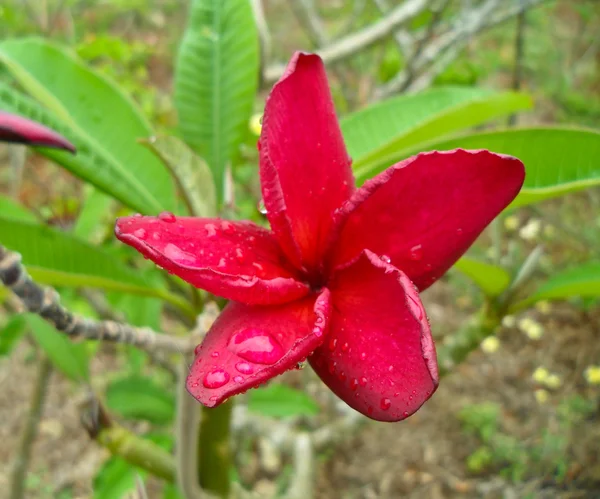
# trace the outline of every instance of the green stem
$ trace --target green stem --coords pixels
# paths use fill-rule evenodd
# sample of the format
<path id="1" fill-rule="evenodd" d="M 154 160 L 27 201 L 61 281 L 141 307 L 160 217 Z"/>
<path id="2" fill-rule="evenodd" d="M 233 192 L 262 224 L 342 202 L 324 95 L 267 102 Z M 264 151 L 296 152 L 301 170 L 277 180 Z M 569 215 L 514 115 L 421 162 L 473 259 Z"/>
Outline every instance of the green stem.
<path id="1" fill-rule="evenodd" d="M 113 423 L 111 426 L 101 429 L 96 438 L 98 442 L 109 450 L 113 455 L 121 457 L 128 462 L 145 470 L 152 474 L 169 482 L 174 483 L 176 474 L 174 457 L 168 452 L 158 445 L 151 441 L 138 436 L 131 432 L 125 428 Z"/>
<path id="2" fill-rule="evenodd" d="M 224 498 L 228 496 L 230 487 L 230 472 L 231 464 L 230 441 L 230 428 L 233 403 L 229 401 L 215 408 L 203 408 L 201 413 L 200 430 L 198 445 L 200 481 L 202 488 Z"/>
<path id="3" fill-rule="evenodd" d="M 470 353 L 477 348 L 485 338 L 493 334 L 500 325 L 502 318 L 502 312 L 495 302 L 487 301 L 477 315 L 470 320 L 461 330 L 447 338 L 437 349 L 438 362 L 441 376 L 448 374 L 457 365 L 463 362 Z"/>

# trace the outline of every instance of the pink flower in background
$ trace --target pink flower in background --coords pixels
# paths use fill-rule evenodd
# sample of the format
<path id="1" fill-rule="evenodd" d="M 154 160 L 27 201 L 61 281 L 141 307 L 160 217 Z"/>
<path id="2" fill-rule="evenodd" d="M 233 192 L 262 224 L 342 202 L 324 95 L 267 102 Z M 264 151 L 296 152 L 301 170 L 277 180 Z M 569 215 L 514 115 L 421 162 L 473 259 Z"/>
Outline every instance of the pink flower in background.
<path id="1" fill-rule="evenodd" d="M 317 55 L 296 53 L 266 103 L 259 146 L 262 193 L 271 231 L 249 222 L 180 217 L 165 212 L 157 217 L 128 217 L 117 220 L 115 235 L 173 274 L 194 285 L 231 300 L 199 346 L 187 382 L 189 392 L 205 406 L 216 406 L 231 396 L 258 385 L 307 359 L 323 381 L 350 406 L 375 420 L 398 421 L 414 413 L 437 389 L 438 373 L 434 343 L 419 294 L 437 280 L 452 266 L 496 215 L 514 199 L 524 181 L 524 168 L 519 159 L 482 150 L 423 153 L 398 163 L 356 189 L 322 61 Z"/>
<path id="2" fill-rule="evenodd" d="M 63 149 L 67 150 L 71 152 L 75 152 L 75 147 L 62 136 L 42 125 L 20 116 L 2 111 L 0 111 L 0 141 L 16 143 L 20 143 L 32 146 L 39 146 Z"/>

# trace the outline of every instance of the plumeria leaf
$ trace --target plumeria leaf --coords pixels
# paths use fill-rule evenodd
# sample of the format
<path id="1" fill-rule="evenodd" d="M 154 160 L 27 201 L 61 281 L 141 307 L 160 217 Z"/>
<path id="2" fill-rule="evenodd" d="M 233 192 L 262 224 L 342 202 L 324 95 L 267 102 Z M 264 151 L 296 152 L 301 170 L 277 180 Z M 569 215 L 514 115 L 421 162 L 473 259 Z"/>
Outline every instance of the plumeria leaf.
<path id="1" fill-rule="evenodd" d="M 57 286 L 83 286 L 134 294 L 159 297 L 178 305 L 182 305 L 180 299 L 159 286 L 152 286 L 141 273 L 129 268 L 115 259 L 114 255 L 65 233 L 38 224 L 0 217 L 0 242 L 9 249 L 19 252 L 28 271 L 39 283 Z"/>
<path id="2" fill-rule="evenodd" d="M 31 333 L 37 344 L 44 352 L 52 363 L 54 367 L 71 380 L 78 382 L 85 382 L 89 381 L 89 363 L 90 359 L 86 343 L 84 342 L 76 343 L 70 340 L 65 334 L 57 332 L 54 327 L 45 321 L 40 316 L 33 314 L 24 314 Z"/>
<path id="3" fill-rule="evenodd" d="M 77 159 L 68 158 L 66 153 L 42 152 L 76 175 L 100 188 L 134 209 L 151 213 L 175 209 L 175 189 L 168 172 L 157 158 L 137 142 L 138 138 L 152 136 L 152 130 L 131 99 L 126 96 L 115 83 L 88 67 L 64 48 L 38 37 L 0 42 L 0 61 L 27 92 L 43 105 L 35 107 L 8 86 L 0 90 L 0 104 L 8 110 L 22 114 L 55 130 L 71 140 L 78 150 Z M 60 128 L 52 125 L 55 123 L 63 124 Z"/>
<path id="4" fill-rule="evenodd" d="M 133 375 L 128 377 L 119 379 L 109 384 L 106 393 L 106 400 L 109 408 L 123 416 L 132 419 L 143 419 L 156 424 L 166 424 L 173 420 L 175 412 L 175 400 L 174 395 L 147 377 L 139 375 Z"/>
<path id="5" fill-rule="evenodd" d="M 430 142 L 424 146 L 420 146 L 420 150 L 448 150 L 458 147 L 470 149 L 487 149 L 500 153 L 516 156 L 526 165 L 527 171 L 524 186 L 511 207 L 523 206 L 587 188 L 600 184 L 600 163 L 597 159 L 600 155 L 600 131 L 586 129 L 556 128 L 521 128 L 492 132 L 469 134 L 442 141 Z M 370 174 L 375 173 L 395 162 L 414 154 L 417 150 L 398 150 L 384 159 L 374 168 L 370 170 Z M 363 181 L 366 171 L 360 175 Z"/>
<path id="6" fill-rule="evenodd" d="M 167 136 L 163 137 L 155 137 L 142 141 L 142 144 L 151 150 L 163 163 L 169 169 L 184 200 L 190 215 L 200 217 L 211 217 L 216 215 L 216 192 L 212 173 L 206 162 L 177 137 Z"/>
<path id="7" fill-rule="evenodd" d="M 24 206 L 10 198 L 0 195 L 0 215 L 5 218 L 20 220 L 26 222 L 37 223 L 37 217 Z"/>
<path id="8" fill-rule="evenodd" d="M 487 296 L 494 297 L 498 296 L 506 290 L 510 283 L 511 277 L 509 273 L 501 267 L 483 262 L 467 257 L 463 257 L 456 262 L 454 268 L 456 269 L 474 282 Z"/>
<path id="9" fill-rule="evenodd" d="M 353 167 L 360 177 L 363 171 L 371 171 L 373 165 L 395 151 L 413 147 L 418 144 L 443 137 L 457 131 L 475 126 L 493 119 L 532 107 L 532 98 L 526 94 L 513 92 L 493 92 L 488 90 L 468 87 L 440 87 L 409 95 L 403 95 L 382 101 L 347 116 L 341 122 L 341 127 L 353 161 Z"/>
<path id="10" fill-rule="evenodd" d="M 114 220 L 113 208 L 115 204 L 114 200 L 109 196 L 87 184 L 85 191 L 83 206 L 74 225 L 73 232 L 78 238 L 92 242 L 101 242 L 104 231 L 105 234 L 106 224 L 110 219 Z"/>
<path id="11" fill-rule="evenodd" d="M 94 479 L 94 499 L 124 499 L 131 498 L 131 494 L 136 490 L 136 478 L 139 474 L 144 477 L 145 473 L 137 467 L 132 465 L 120 457 L 113 456 L 105 462 L 96 475 Z"/>
<path id="12" fill-rule="evenodd" d="M 0 357 L 10 355 L 10 354 L 25 332 L 27 324 L 23 315 L 14 315 L 9 318 L 7 323 L 0 327 Z"/>
<path id="13" fill-rule="evenodd" d="M 273 417 L 308 416 L 313 416 L 319 413 L 319 406 L 315 400 L 303 391 L 297 390 L 282 384 L 272 384 L 268 386 L 251 392 L 248 399 L 248 406 L 249 410 L 263 415 Z"/>
<path id="14" fill-rule="evenodd" d="M 573 268 L 558 272 L 550 277 L 529 296 L 523 300 L 512 306 L 513 310 L 520 310 L 540 300 L 561 300 L 576 297 L 593 298 L 600 297 L 600 262 L 589 262 Z"/>
<path id="15" fill-rule="evenodd" d="M 231 163 L 244 136 L 252 110 L 258 83 L 259 65 L 259 41 L 251 4 L 246 0 L 193 0 L 190 4 L 189 21 L 178 53 L 175 71 L 175 104 L 179 119 L 179 128 L 186 142 L 207 161 L 213 173 L 218 197 L 222 198 L 226 165 Z"/>

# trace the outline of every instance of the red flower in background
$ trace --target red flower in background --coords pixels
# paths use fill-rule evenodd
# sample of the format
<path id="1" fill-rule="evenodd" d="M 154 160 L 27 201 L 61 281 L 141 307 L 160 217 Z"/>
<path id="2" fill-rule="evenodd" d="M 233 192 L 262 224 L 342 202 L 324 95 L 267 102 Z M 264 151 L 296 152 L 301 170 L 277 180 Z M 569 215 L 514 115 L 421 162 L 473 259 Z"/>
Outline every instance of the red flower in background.
<path id="1" fill-rule="evenodd" d="M 75 148 L 68 140 L 51 130 L 42 125 L 17 115 L 0 111 L 0 141 L 16 143 L 20 143 L 32 146 L 39 146 L 57 148 L 75 152 Z"/>
<path id="2" fill-rule="evenodd" d="M 188 391 L 205 406 L 216 406 L 230 396 L 256 386 L 307 359 L 322 380 L 351 407 L 376 420 L 400 421 L 416 411 L 437 389 L 438 375 L 434 343 L 418 291 L 423 291 L 447 271 L 491 221 L 516 196 L 524 179 L 524 167 L 518 159 L 481 150 L 423 153 L 394 165 L 356 190 L 348 157 L 333 105 L 323 64 L 318 55 L 295 54 L 281 80 L 275 85 L 266 104 L 259 146 L 262 193 L 272 231 L 248 222 L 179 217 L 167 213 L 156 217 L 128 217 L 117 220 L 116 236 L 170 272 L 196 286 L 233 301 L 227 305 L 199 347 L 187 381 Z"/>

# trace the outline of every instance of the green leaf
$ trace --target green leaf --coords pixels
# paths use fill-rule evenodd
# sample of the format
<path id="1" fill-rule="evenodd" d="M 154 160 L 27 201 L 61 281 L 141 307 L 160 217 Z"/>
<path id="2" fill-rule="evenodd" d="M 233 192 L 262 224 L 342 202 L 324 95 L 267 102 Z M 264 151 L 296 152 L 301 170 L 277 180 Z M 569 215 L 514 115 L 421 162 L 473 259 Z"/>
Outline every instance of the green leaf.
<path id="1" fill-rule="evenodd" d="M 36 216 L 26 208 L 22 205 L 15 201 L 7 197 L 0 195 L 0 214 L 2 217 L 29 222 L 36 222 L 37 220 Z"/>
<path id="2" fill-rule="evenodd" d="M 102 192 L 88 185 L 85 190 L 85 200 L 73 228 L 73 234 L 81 239 L 90 241 L 99 240 L 98 233 L 109 219 L 110 216 L 114 223 L 114 214 L 110 207 L 114 202 L 111 198 Z"/>
<path id="3" fill-rule="evenodd" d="M 467 257 L 463 257 L 455 263 L 454 267 L 470 279 L 488 296 L 493 297 L 498 296 L 508 288 L 511 279 L 509 273 L 501 267 L 483 262 Z"/>
<path id="4" fill-rule="evenodd" d="M 137 375 L 133 375 L 113 382 L 108 386 L 106 396 L 107 404 L 109 408 L 124 417 L 134 419 L 144 419 L 156 424 L 165 424 L 171 422 L 175 413 L 175 399 L 174 395 L 157 384 L 149 378 Z"/>
<path id="5" fill-rule="evenodd" d="M 248 404 L 248 409 L 254 412 L 273 417 L 286 417 L 300 415 L 316 415 L 319 411 L 319 407 L 315 400 L 305 393 L 281 384 L 271 384 L 269 386 L 252 391 L 249 395 Z"/>
<path id="6" fill-rule="evenodd" d="M 23 315 L 13 315 L 3 327 L 0 327 L 0 357 L 9 355 L 23 335 L 26 327 L 26 321 Z"/>
<path id="7" fill-rule="evenodd" d="M 41 348 L 55 367 L 71 380 L 78 382 L 85 381 L 89 381 L 89 355 L 85 343 L 75 343 L 68 338 L 65 334 L 57 332 L 54 327 L 45 321 L 40 316 L 33 314 L 24 314 L 31 333 L 39 347 Z"/>
<path id="8" fill-rule="evenodd" d="M 77 175 L 133 208 L 148 213 L 157 213 L 162 210 L 173 210 L 175 206 L 174 186 L 165 168 L 152 154 L 137 143 L 137 139 L 152 135 L 151 129 L 134 104 L 115 83 L 88 67 L 67 50 L 46 40 L 35 38 L 7 40 L 0 44 L 0 63 L 4 64 L 11 74 L 29 93 L 47 108 L 43 111 L 19 97 L 15 91 L 5 85 L 0 91 L 0 101 L 4 107 L 50 126 L 69 138 L 78 149 L 78 156 L 71 157 L 66 153 L 44 149 L 43 153 Z M 61 122 L 61 127 L 52 126 Z"/>
<path id="9" fill-rule="evenodd" d="M 600 184 L 600 131 L 581 129 L 557 128 L 523 128 L 465 135 L 439 142 L 428 143 L 422 150 L 449 150 L 459 147 L 467 149 L 488 149 L 495 152 L 513 155 L 522 160 L 526 168 L 526 178 L 523 188 L 510 207 L 515 207 L 530 204 L 587 188 Z M 382 165 L 396 162 L 419 152 L 418 150 L 404 150 L 393 153 Z"/>
<path id="10" fill-rule="evenodd" d="M 547 279 L 533 294 L 521 301 L 515 304 L 512 308 L 517 311 L 541 300 L 560 300 L 575 297 L 591 298 L 600 297 L 600 262 L 590 262 L 585 264 L 556 273 Z"/>
<path id="11" fill-rule="evenodd" d="M 41 225 L 15 220 L 6 219 L 0 216 L 0 243 L 22 255 L 24 264 L 32 277 L 40 283 L 57 286 L 85 286 L 146 296 L 159 297 L 185 309 L 189 307 L 179 298 L 171 294 L 161 287 L 151 286 L 140 272 L 129 268 L 117 260 L 112 254 L 93 246 L 70 235 Z"/>
<path id="12" fill-rule="evenodd" d="M 205 161 L 197 155 L 182 141 L 176 137 L 154 137 L 141 143 L 147 147 L 158 157 L 169 170 L 185 202 L 190 215 L 200 217 L 214 217 L 216 213 L 216 195 L 214 181 L 211 171 Z"/>
<path id="13" fill-rule="evenodd" d="M 94 478 L 94 483 L 93 488 L 94 492 L 93 499 L 123 499 L 131 496 L 130 494 L 136 490 L 136 475 L 144 476 L 145 474 L 136 467 L 130 464 L 122 458 L 113 456 L 105 462 Z"/>
<path id="14" fill-rule="evenodd" d="M 175 71 L 175 105 L 179 119 L 179 128 L 185 141 L 207 161 L 213 173 L 218 197 L 222 198 L 225 167 L 233 160 L 244 137 L 252 110 L 258 83 L 259 67 L 259 42 L 251 4 L 248 0 L 192 0 L 188 17 L 189 21 L 178 53 Z"/>
<path id="15" fill-rule="evenodd" d="M 420 143 L 446 136 L 457 131 L 478 125 L 499 117 L 532 107 L 532 100 L 528 95 L 514 92 L 495 93 L 487 90 L 467 87 L 443 87 L 431 89 L 417 94 L 399 96 L 375 104 L 348 116 L 341 121 L 342 129 L 357 176 L 366 175 L 385 158 L 395 151 L 410 148 Z"/>

